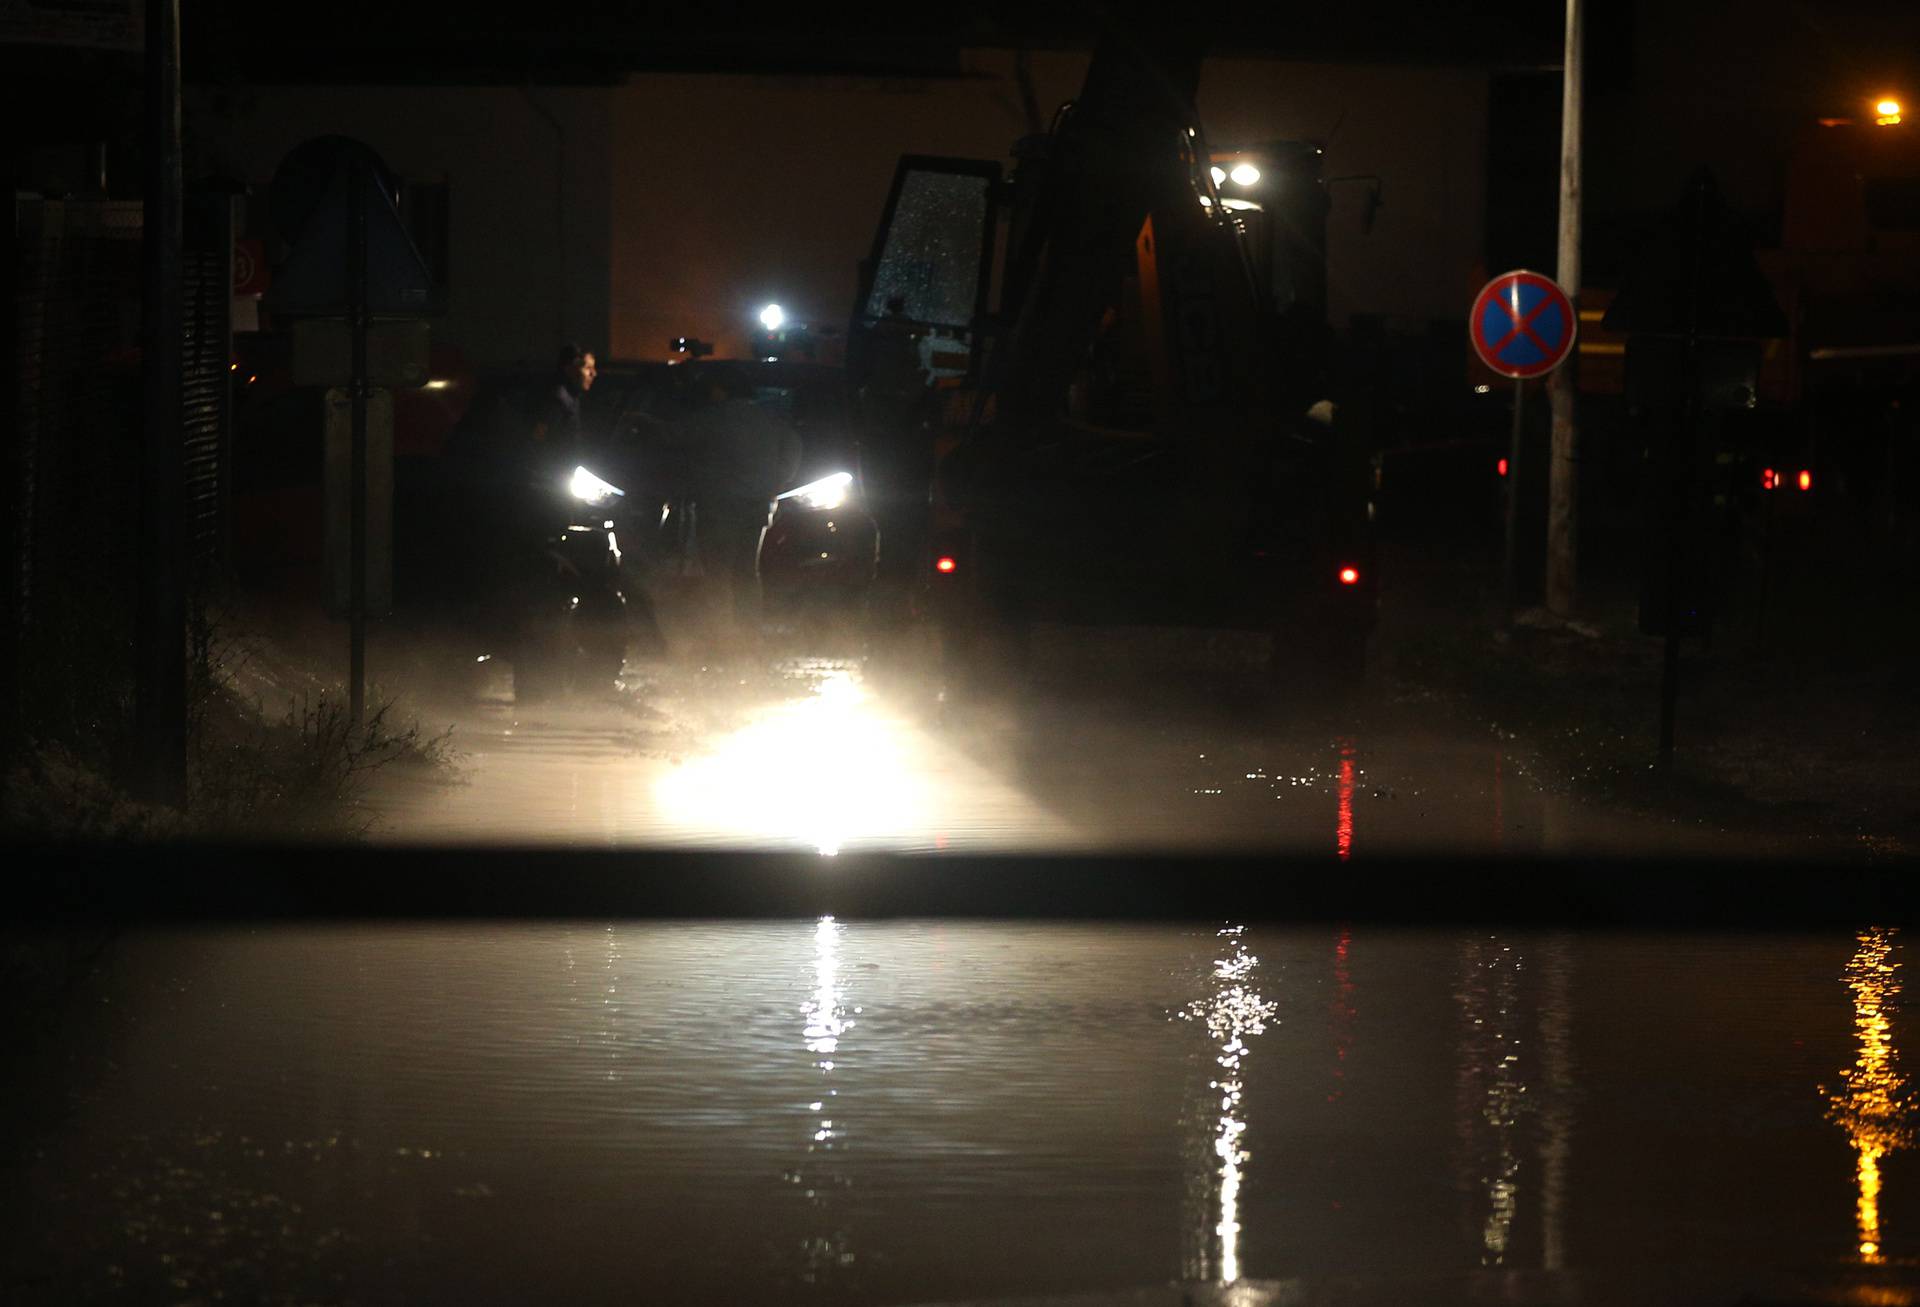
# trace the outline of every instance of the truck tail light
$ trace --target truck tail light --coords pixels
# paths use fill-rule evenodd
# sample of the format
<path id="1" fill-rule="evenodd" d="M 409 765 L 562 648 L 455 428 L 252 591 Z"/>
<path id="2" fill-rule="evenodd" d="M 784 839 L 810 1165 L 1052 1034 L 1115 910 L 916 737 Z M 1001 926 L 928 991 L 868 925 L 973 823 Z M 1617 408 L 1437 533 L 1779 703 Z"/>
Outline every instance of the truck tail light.
<path id="1" fill-rule="evenodd" d="M 1358 569 L 1350 565 L 1341 567 L 1338 574 L 1339 581 L 1342 585 L 1353 586 L 1358 584 L 1360 577 Z"/>
<path id="2" fill-rule="evenodd" d="M 1780 479 L 1776 471 L 1771 468 L 1765 468 L 1761 474 L 1761 485 L 1764 490 L 1771 490 L 1778 488 Z"/>
<path id="3" fill-rule="evenodd" d="M 1509 460 L 1505 457 L 1500 457 L 1497 462 L 1497 475 L 1503 478 L 1507 476 L 1509 472 Z"/>
<path id="4" fill-rule="evenodd" d="M 934 561 L 934 569 L 941 574 L 953 574 L 957 569 L 957 560 L 949 555 L 941 555 Z"/>
<path id="5" fill-rule="evenodd" d="M 1804 492 L 1811 490 L 1812 482 L 1812 476 L 1810 470 L 1803 469 L 1799 472 L 1797 484 L 1799 489 Z"/>

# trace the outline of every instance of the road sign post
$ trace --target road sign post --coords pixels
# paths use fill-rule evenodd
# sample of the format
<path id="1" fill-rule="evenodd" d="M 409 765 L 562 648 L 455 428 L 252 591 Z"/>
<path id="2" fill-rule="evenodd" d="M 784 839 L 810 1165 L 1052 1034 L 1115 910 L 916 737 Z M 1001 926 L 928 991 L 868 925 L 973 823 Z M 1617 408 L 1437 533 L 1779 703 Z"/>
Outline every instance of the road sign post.
<path id="1" fill-rule="evenodd" d="M 349 247 L 349 315 L 352 340 L 350 495 L 350 577 L 349 600 L 350 654 L 350 723 L 357 729 L 364 721 L 366 617 L 367 613 L 367 410 L 368 404 L 367 359 L 368 300 L 367 241 L 368 213 L 365 193 L 368 182 L 364 161 L 354 157 L 347 166 L 352 207 Z"/>
<path id="2" fill-rule="evenodd" d="M 427 270 L 399 219 L 386 169 L 369 147 L 346 138 L 321 138 L 291 152 L 275 177 L 271 197 L 275 217 L 293 248 L 275 276 L 271 302 L 284 313 L 313 315 L 295 333 L 295 379 L 309 384 L 344 385 L 347 413 L 340 424 L 330 397 L 326 478 L 330 601 L 344 607 L 349 627 L 349 717 L 357 728 L 365 719 L 366 619 L 391 604 L 391 399 L 382 393 L 380 439 L 370 448 L 369 408 L 377 382 L 417 385 L 426 381 L 424 324 L 375 323 L 375 313 L 411 317 L 426 310 L 429 285 Z"/>
<path id="3" fill-rule="evenodd" d="M 1703 428 L 1720 412 L 1754 406 L 1760 339 L 1785 337 L 1789 325 L 1751 251 L 1751 237 L 1727 211 L 1710 174 L 1701 169 L 1688 182 L 1686 194 L 1644 241 L 1603 321 L 1604 328 L 1627 333 L 1627 382 L 1631 405 L 1648 436 L 1655 510 L 1643 582 L 1642 631 L 1664 636 L 1657 762 L 1663 770 L 1673 764 L 1682 636 L 1704 632 L 1708 593 L 1696 538 L 1706 486 L 1700 463 L 1706 456 Z"/>
<path id="4" fill-rule="evenodd" d="M 143 410 L 140 548 L 137 571 L 135 704 L 137 747 L 136 789 L 142 797 L 167 805 L 180 806 L 186 799 L 187 718 L 186 607 L 183 495 L 182 324 L 183 320 L 182 246 L 183 216 L 179 6 L 177 0 L 148 0 L 145 42 L 147 167 L 143 215 Z"/>
<path id="5" fill-rule="evenodd" d="M 1517 606 L 1518 574 L 1519 469 L 1521 465 L 1524 433 L 1524 412 L 1525 380 L 1515 379 L 1513 389 L 1511 430 L 1506 482 L 1503 569 L 1503 595 L 1506 610 L 1510 616 Z"/>
<path id="6" fill-rule="evenodd" d="M 1514 380 L 1513 421 L 1508 462 L 1503 574 L 1506 603 L 1510 616 L 1518 601 L 1518 504 L 1521 484 L 1525 382 L 1555 371 L 1570 355 L 1577 332 L 1577 318 L 1568 296 L 1548 277 L 1526 270 L 1514 270 L 1491 279 L 1476 296 L 1469 313 L 1469 335 L 1478 356 L 1489 368 Z"/>

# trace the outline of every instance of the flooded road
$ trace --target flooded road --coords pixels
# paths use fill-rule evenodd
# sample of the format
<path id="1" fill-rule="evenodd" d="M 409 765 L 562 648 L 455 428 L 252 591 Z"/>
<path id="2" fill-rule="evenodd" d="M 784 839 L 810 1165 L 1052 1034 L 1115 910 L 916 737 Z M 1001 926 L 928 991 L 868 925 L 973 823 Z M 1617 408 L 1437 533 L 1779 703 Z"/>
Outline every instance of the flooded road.
<path id="1" fill-rule="evenodd" d="M 1888 928 L 1810 937 L 1597 936 L 1373 929 L 878 922 L 825 920 L 778 923 L 298 927 L 133 933 L 111 948 L 55 1041 L 9 1069 L 15 1097 L 46 1109 L 8 1114 L 7 1301 L 901 1303 L 1198 1282 L 1534 1271 L 1808 1268 L 1880 1273 L 1920 1257 L 1920 1176 L 1911 1151 L 1905 937 Z"/>
<path id="2" fill-rule="evenodd" d="M 1274 706 L 1245 669 L 1114 674 L 1082 649 L 1043 665 L 1042 679 L 1026 692 L 955 699 L 917 670 L 905 675 L 866 658 L 783 657 L 707 666 L 686 662 L 630 665 L 618 692 L 530 706 L 515 704 L 508 674 L 488 668 L 470 699 L 432 705 L 424 720 L 451 723 L 462 758 L 458 783 L 383 776 L 368 799 L 376 839 L 399 842 L 970 851 L 1280 851 L 1337 857 L 1462 853 L 1807 856 L 1807 839 L 1619 811 L 1571 797 L 1566 778 L 1537 775 L 1499 736 L 1444 720 L 1427 705 L 1376 694 L 1335 706 L 1306 695 Z"/>

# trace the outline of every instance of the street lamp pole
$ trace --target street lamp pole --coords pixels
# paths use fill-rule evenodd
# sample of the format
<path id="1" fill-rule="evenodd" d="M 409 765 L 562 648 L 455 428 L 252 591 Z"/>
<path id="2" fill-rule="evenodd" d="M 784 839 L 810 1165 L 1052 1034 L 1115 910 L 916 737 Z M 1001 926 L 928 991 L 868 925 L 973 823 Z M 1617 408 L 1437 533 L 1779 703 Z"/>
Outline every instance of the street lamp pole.
<path id="1" fill-rule="evenodd" d="M 1559 616 L 1571 615 L 1577 600 L 1578 528 L 1578 432 L 1575 413 L 1577 352 L 1549 378 L 1548 389 L 1552 416 L 1546 594 L 1548 608 Z M 1583 0 L 1566 0 L 1557 282 L 1578 308 L 1581 284 Z"/>

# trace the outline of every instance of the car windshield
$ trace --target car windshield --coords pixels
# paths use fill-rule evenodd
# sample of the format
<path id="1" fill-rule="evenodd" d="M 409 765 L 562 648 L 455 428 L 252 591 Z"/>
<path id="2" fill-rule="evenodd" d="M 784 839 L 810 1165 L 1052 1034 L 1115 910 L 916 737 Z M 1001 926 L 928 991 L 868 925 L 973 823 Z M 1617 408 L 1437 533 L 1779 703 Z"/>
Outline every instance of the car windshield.
<path id="1" fill-rule="evenodd" d="M 244 8 L 227 0 L 0 5 L 15 134 L 2 809 L 23 898 L 0 937 L 12 1022 L 0 1299 L 22 1301 L 905 1303 L 1906 1302 L 1920 1292 L 1920 1200 L 1903 1000 L 1920 824 L 1920 235 L 1920 7 L 1861 0 L 1383 4 L 1158 11 L 1102 5 L 644 7 L 404 0 Z"/>

